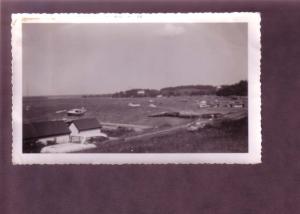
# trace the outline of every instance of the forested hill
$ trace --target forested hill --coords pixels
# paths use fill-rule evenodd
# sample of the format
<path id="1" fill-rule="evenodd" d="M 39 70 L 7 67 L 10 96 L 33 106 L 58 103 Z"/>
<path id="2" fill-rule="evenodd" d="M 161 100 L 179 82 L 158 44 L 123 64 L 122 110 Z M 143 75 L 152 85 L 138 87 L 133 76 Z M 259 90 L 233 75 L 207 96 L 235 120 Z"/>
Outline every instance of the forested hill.
<path id="1" fill-rule="evenodd" d="M 130 90 L 118 92 L 113 94 L 112 97 L 155 97 L 160 94 L 160 92 L 159 90 L 151 89 L 132 89 Z"/>
<path id="2" fill-rule="evenodd" d="M 181 96 L 185 95 L 189 96 L 198 95 L 206 95 L 215 94 L 217 89 L 217 88 L 213 86 L 201 85 L 187 85 L 185 86 L 169 87 L 160 89 L 160 93 L 164 96 Z"/>
<path id="3" fill-rule="evenodd" d="M 238 83 L 232 85 L 228 85 L 222 86 L 217 90 L 216 94 L 219 96 L 233 96 L 231 95 L 240 96 L 247 96 L 248 92 L 248 82 L 244 80 L 243 80 Z"/>
<path id="4" fill-rule="evenodd" d="M 188 96 L 201 95 L 216 94 L 216 87 L 212 86 L 192 85 L 188 85 L 186 86 L 168 87 L 160 89 L 161 90 L 147 89 L 133 89 L 116 93 L 111 96 L 116 97 L 150 97 L 163 96 L 167 97 L 172 96 Z"/>
<path id="5" fill-rule="evenodd" d="M 163 96 L 167 97 L 172 96 L 186 96 L 207 95 L 230 96 L 232 95 L 243 96 L 247 95 L 247 81 L 239 81 L 241 82 L 231 85 L 226 85 L 219 87 L 212 86 L 208 85 L 189 85 L 163 88 L 159 90 L 151 89 L 133 89 L 125 91 L 123 91 L 112 94 L 112 97 L 152 97 Z"/>

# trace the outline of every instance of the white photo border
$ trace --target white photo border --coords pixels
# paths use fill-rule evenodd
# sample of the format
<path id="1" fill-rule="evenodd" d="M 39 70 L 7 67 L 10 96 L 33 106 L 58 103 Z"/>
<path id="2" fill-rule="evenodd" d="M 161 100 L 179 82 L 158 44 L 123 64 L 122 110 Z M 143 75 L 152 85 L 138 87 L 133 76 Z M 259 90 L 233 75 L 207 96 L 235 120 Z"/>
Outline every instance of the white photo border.
<path id="1" fill-rule="evenodd" d="M 261 131 L 261 97 L 260 64 L 261 56 L 260 13 L 240 12 L 235 12 L 231 13 L 153 13 L 149 14 L 143 13 L 110 13 L 88 14 L 12 14 L 11 32 L 12 36 L 11 42 L 12 46 L 12 123 L 13 132 L 12 153 L 12 163 L 19 165 L 42 164 L 204 164 L 256 164 L 261 163 L 261 144 L 262 140 Z M 248 23 L 248 128 L 248 153 L 145 153 L 141 154 L 123 153 L 90 153 L 70 154 L 66 153 L 62 154 L 26 154 L 22 152 L 22 47 L 22 24 L 25 23 L 236 23 L 239 22 Z"/>

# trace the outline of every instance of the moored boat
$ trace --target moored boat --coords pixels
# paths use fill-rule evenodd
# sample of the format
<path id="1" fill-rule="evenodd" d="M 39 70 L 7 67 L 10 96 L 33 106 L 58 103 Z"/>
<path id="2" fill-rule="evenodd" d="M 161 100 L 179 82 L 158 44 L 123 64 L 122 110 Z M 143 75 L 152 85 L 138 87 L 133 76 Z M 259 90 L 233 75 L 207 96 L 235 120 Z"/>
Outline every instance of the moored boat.
<path id="1" fill-rule="evenodd" d="M 84 108 L 80 108 L 82 109 L 72 109 L 67 112 L 68 116 L 81 116 L 85 114 L 87 110 Z"/>

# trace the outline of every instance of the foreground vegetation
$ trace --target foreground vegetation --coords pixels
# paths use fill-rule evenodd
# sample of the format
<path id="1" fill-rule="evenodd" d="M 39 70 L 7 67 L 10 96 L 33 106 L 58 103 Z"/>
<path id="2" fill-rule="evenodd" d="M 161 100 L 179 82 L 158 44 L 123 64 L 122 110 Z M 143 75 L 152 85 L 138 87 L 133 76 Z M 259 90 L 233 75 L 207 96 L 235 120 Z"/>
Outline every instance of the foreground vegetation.
<path id="1" fill-rule="evenodd" d="M 236 121 L 224 121 L 216 126 L 210 126 L 195 132 L 188 132 L 187 130 L 183 129 L 176 132 L 165 135 L 128 141 L 122 140 L 107 143 L 99 144 L 97 149 L 95 149 L 85 152 L 94 153 L 142 153 L 195 153 L 200 152 L 205 153 L 216 153 L 220 152 L 225 153 L 242 153 L 248 151 L 247 117 Z"/>

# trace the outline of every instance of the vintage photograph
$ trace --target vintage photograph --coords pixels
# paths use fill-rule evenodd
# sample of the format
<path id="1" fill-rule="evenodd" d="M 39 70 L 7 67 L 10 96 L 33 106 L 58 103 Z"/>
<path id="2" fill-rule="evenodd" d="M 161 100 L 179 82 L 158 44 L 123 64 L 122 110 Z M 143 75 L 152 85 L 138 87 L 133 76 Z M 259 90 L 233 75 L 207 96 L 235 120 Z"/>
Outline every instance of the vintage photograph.
<path id="1" fill-rule="evenodd" d="M 15 14 L 12 21 L 13 87 L 13 136 L 13 162 L 18 164 L 35 163 L 45 164 L 58 163 L 191 163 L 259 163 L 261 154 L 260 119 L 260 16 L 256 13 L 206 13 L 198 14 L 93 14 Z"/>

